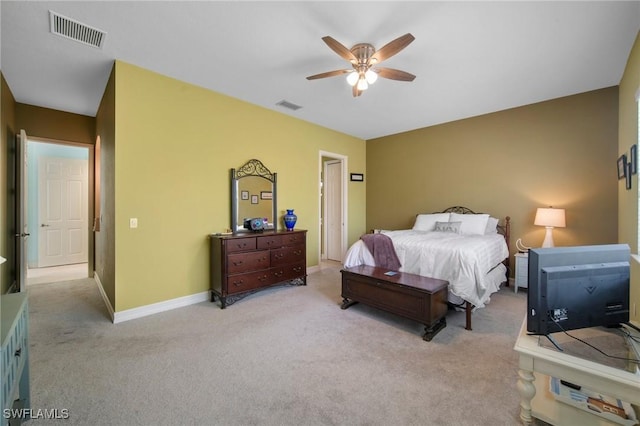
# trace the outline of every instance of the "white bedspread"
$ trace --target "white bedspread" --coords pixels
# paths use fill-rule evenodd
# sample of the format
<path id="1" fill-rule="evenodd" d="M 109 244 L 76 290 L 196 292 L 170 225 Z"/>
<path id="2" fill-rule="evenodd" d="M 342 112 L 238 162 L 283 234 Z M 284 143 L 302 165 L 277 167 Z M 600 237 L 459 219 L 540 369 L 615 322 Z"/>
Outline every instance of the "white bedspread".
<path id="1" fill-rule="evenodd" d="M 453 233 L 406 230 L 381 231 L 390 237 L 402 266 L 400 271 L 449 281 L 449 293 L 471 303 L 479 308 L 483 307 L 488 301 L 491 294 L 498 290 L 506 272 L 505 266 L 501 262 L 510 255 L 504 238 L 501 234 L 481 235 L 462 235 Z M 349 267 L 364 264 L 375 266 L 374 260 L 362 240 L 358 240 L 349 249 L 345 257 L 344 266 Z M 497 271 L 502 271 L 501 276 Z"/>

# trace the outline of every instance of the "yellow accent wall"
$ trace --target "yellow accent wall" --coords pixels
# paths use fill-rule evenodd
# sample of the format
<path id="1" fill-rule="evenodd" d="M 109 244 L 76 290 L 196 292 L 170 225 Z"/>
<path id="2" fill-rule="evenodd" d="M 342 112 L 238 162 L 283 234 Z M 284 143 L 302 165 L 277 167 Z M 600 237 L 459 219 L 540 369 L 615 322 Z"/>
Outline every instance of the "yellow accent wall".
<path id="1" fill-rule="evenodd" d="M 544 238 L 544 228 L 533 225 L 536 208 L 552 206 L 566 209 L 567 228 L 556 228 L 553 235 L 557 246 L 589 244 L 616 243 L 618 238 L 617 179 L 616 168 L 618 129 L 618 88 L 613 87 L 594 91 L 367 141 L 367 228 L 403 229 L 412 227 L 416 213 L 440 211 L 450 206 L 461 205 L 502 219 L 508 215 L 512 222 L 511 251 L 515 251 L 515 242 L 519 237 L 529 246 L 540 247 Z"/>
<path id="2" fill-rule="evenodd" d="M 278 175 L 278 205 L 281 217 L 286 208 L 294 208 L 298 218 L 296 228 L 307 229 L 307 266 L 317 265 L 319 257 L 319 151 L 327 151 L 347 156 L 350 170 L 360 172 L 365 170 L 366 150 L 365 141 L 161 75 L 117 60 L 115 66 L 115 121 L 114 174 L 115 312 L 207 291 L 209 287 L 209 253 L 207 235 L 226 230 L 230 225 L 230 199 L 229 169 L 239 167 L 251 158 L 257 158 Z M 349 185 L 349 242 L 355 241 L 365 230 L 366 184 Z M 129 228 L 129 218 L 138 218 L 138 229 Z M 105 142 L 101 135 L 104 159 Z"/>
<path id="3" fill-rule="evenodd" d="M 637 92 L 640 88 L 640 32 L 637 37 L 627 62 L 626 68 L 619 86 L 619 137 L 617 149 L 617 155 L 625 154 L 629 155 L 631 146 L 638 143 L 638 103 L 635 98 Z M 638 174 L 632 176 L 632 190 L 627 190 L 623 180 L 619 181 L 617 190 L 618 198 L 619 219 L 618 238 L 620 242 L 629 244 L 633 253 L 638 253 L 638 219 L 639 185 Z M 630 309 L 630 319 L 640 325 L 640 266 L 637 258 L 633 258 L 631 270 Z"/>

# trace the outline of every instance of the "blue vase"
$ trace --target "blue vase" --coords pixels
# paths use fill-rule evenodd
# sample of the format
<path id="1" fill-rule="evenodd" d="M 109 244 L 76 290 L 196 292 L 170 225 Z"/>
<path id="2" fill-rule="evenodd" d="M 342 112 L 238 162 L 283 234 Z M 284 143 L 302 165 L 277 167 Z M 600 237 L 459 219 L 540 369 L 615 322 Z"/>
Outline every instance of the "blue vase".
<path id="1" fill-rule="evenodd" d="M 283 220 L 286 228 L 286 230 L 290 231 L 293 230 L 295 225 L 297 221 L 297 217 L 294 213 L 294 209 L 287 209 L 287 213 L 283 216 Z"/>

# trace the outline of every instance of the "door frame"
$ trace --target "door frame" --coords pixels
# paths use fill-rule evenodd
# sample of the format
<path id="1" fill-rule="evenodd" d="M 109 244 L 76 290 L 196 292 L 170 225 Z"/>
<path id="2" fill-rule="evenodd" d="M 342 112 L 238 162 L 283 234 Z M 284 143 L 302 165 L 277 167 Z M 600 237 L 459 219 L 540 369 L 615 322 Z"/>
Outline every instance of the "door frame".
<path id="1" fill-rule="evenodd" d="M 343 258 L 346 252 L 348 229 L 348 187 L 347 183 L 348 157 L 344 155 L 320 150 L 319 155 L 318 184 L 318 227 L 319 225 L 318 234 L 322 237 L 318 239 L 318 264 L 320 265 L 323 258 L 322 241 L 326 241 L 326 228 L 323 223 L 324 207 L 321 182 L 323 182 L 322 177 L 324 166 L 323 158 L 327 158 L 341 163 L 342 188 L 341 207 L 342 216 L 341 237 L 341 254 Z"/>
<path id="2" fill-rule="evenodd" d="M 87 254 L 88 258 L 87 267 L 87 275 L 89 278 L 93 277 L 94 267 L 94 234 L 92 226 L 94 222 L 94 208 L 95 162 L 95 152 L 94 145 L 50 138 L 37 137 L 27 136 L 27 143 L 30 141 L 58 145 L 62 145 L 88 149 L 88 170 L 87 193 L 87 243 Z M 24 192 L 23 196 L 26 197 L 28 189 Z"/>

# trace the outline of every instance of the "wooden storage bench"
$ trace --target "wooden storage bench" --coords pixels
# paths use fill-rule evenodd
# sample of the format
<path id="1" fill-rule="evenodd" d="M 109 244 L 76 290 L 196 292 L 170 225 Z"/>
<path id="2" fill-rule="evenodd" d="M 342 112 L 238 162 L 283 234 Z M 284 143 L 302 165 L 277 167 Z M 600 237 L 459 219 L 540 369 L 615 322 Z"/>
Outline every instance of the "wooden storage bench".
<path id="1" fill-rule="evenodd" d="M 446 322 L 448 287 L 448 281 L 411 274 L 398 272 L 393 275 L 386 275 L 387 270 L 371 266 L 361 265 L 342 270 L 342 292 L 343 302 L 341 308 L 345 309 L 358 302 L 401 316 L 423 323 L 425 327 L 424 340 L 429 341 L 441 330 L 446 326 Z"/>

